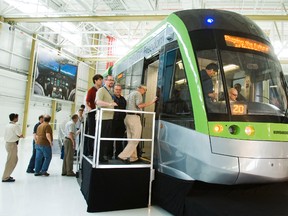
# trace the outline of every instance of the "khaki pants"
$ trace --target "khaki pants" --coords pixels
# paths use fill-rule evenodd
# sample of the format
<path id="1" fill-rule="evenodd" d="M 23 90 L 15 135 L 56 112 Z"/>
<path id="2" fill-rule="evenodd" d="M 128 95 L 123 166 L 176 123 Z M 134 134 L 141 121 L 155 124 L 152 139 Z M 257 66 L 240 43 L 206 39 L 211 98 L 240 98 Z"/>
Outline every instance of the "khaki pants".
<path id="1" fill-rule="evenodd" d="M 127 134 L 127 138 L 140 139 L 141 137 L 142 127 L 141 123 L 140 116 L 136 115 L 126 115 L 124 122 L 126 126 Z M 131 163 L 132 162 L 138 159 L 137 156 L 137 146 L 139 142 L 140 141 L 128 141 L 128 143 L 124 150 L 117 156 L 123 159 L 131 158 L 130 159 Z"/>
<path id="2" fill-rule="evenodd" d="M 10 178 L 10 176 L 15 168 L 18 161 L 17 151 L 18 153 L 17 144 L 14 142 L 6 142 L 5 149 L 6 147 L 7 155 L 7 160 L 5 166 L 4 172 L 2 178 L 2 180 L 6 180 Z"/>
<path id="3" fill-rule="evenodd" d="M 64 174 L 69 175 L 74 174 L 73 169 L 73 163 L 74 151 L 72 141 L 69 139 L 65 138 L 64 143 L 64 154 L 62 170 L 62 174 Z"/>

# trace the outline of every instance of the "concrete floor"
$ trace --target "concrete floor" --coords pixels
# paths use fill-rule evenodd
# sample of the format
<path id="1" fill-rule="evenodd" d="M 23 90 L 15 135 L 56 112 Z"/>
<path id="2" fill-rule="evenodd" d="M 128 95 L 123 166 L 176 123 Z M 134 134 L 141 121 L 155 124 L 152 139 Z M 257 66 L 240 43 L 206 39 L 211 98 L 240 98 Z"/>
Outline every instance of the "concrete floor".
<path id="1" fill-rule="evenodd" d="M 76 178 L 72 177 L 61 177 L 62 162 L 58 152 L 54 154 L 48 171 L 51 175 L 48 177 L 36 177 L 32 174 L 27 174 L 26 171 L 32 152 L 32 137 L 28 137 L 21 140 L 18 146 L 18 163 L 12 175 L 17 180 L 13 183 L 0 183 L 0 216 L 77 216 L 96 215 L 101 216 L 120 215 L 127 216 L 131 215 L 144 216 L 155 216 L 172 215 L 157 206 L 150 206 L 149 208 L 97 213 L 86 213 L 87 207 L 86 202 L 80 190 L 80 188 Z M 0 172 L 1 178 L 3 173 L 7 155 L 3 138 L 0 138 Z"/>

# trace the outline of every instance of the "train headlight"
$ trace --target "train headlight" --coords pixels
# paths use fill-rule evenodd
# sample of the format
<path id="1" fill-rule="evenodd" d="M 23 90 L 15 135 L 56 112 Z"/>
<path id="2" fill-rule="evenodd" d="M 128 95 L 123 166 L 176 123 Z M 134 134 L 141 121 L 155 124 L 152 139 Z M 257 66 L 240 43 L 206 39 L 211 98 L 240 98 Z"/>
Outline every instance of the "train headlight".
<path id="1" fill-rule="evenodd" d="M 221 125 L 215 125 L 214 128 L 214 132 L 219 133 L 221 133 L 223 130 L 223 126 Z"/>
<path id="2" fill-rule="evenodd" d="M 237 125 L 231 125 L 228 129 L 228 130 L 230 133 L 230 134 L 234 135 L 238 134 L 240 129 L 239 128 Z"/>
<path id="3" fill-rule="evenodd" d="M 221 125 L 215 125 L 213 129 L 215 131 L 213 132 L 220 133 L 223 131 L 223 126 Z"/>
<path id="4" fill-rule="evenodd" d="M 249 136 L 250 136 L 254 135 L 255 131 L 254 127 L 252 126 L 246 126 L 245 131 L 245 133 Z"/>

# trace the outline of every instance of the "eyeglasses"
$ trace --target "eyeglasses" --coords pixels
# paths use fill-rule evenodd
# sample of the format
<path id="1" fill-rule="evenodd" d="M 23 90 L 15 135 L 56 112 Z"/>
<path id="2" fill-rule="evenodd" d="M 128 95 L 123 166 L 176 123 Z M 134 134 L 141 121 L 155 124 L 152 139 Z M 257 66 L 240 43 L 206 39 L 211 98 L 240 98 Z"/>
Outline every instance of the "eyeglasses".
<path id="1" fill-rule="evenodd" d="M 115 81 L 112 79 L 107 79 L 107 81 Z"/>
<path id="2" fill-rule="evenodd" d="M 238 95 L 239 94 L 230 93 L 234 96 L 237 97 Z"/>

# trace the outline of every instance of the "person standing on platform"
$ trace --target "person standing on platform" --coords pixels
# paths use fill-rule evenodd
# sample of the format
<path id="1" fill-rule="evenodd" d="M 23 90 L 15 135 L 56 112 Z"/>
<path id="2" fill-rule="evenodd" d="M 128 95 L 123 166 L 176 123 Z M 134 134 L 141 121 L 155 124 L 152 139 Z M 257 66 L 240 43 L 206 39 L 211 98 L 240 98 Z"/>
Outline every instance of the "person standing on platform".
<path id="1" fill-rule="evenodd" d="M 96 108 L 95 103 L 96 94 L 99 88 L 101 88 L 103 79 L 103 76 L 99 74 L 95 74 L 97 75 L 94 75 L 92 81 L 93 79 L 94 86 L 93 86 L 88 90 L 86 98 L 86 105 L 88 113 L 87 121 L 88 127 L 88 134 L 92 136 L 95 136 L 95 129 L 96 121 L 95 119 L 96 111 L 94 109 Z M 94 139 L 88 138 L 87 137 L 88 141 L 84 143 L 84 155 L 89 156 L 93 156 L 94 143 Z M 94 110 L 94 111 L 91 112 L 91 110 Z"/>
<path id="2" fill-rule="evenodd" d="M 33 137 L 32 150 L 32 154 L 28 167 L 26 171 L 28 173 L 35 173 L 35 165 L 36 151 L 35 146 L 36 134 L 38 126 L 42 123 L 43 123 L 44 119 L 44 116 L 42 115 L 41 114 L 38 118 L 39 122 L 35 124 L 33 131 Z"/>
<path id="3" fill-rule="evenodd" d="M 125 133 L 126 128 L 124 122 L 124 121 L 126 114 L 125 112 L 114 112 L 114 115 L 112 125 L 112 137 L 115 138 L 123 138 Z M 122 91 L 122 88 L 120 84 L 116 84 L 114 87 L 114 101 L 118 106 L 115 108 L 125 110 L 126 108 L 126 102 L 125 98 L 121 95 Z M 115 159 L 117 159 L 119 154 L 123 151 L 123 141 L 115 141 Z M 113 155 L 114 151 L 113 147 L 112 149 L 108 149 L 108 155 Z"/>
<path id="4" fill-rule="evenodd" d="M 16 124 L 18 121 L 18 114 L 12 113 L 9 116 L 10 121 L 8 125 L 6 126 L 4 134 L 4 139 L 6 143 L 5 146 L 7 153 L 7 160 L 5 166 L 4 172 L 2 178 L 2 182 L 15 182 L 14 178 L 10 176 L 14 170 L 17 164 L 18 160 L 18 154 L 17 156 L 18 149 L 17 145 L 20 138 L 24 138 L 21 132 L 20 126 Z"/>
<path id="5" fill-rule="evenodd" d="M 34 176 L 39 176 L 43 175 L 45 176 L 49 176 L 49 173 L 47 173 L 52 157 L 53 136 L 53 131 L 51 126 L 49 123 L 51 119 L 51 116 L 45 114 L 44 118 L 44 122 L 40 125 L 38 126 L 36 134 L 36 153 L 35 172 Z M 44 156 L 44 161 L 42 165 L 42 162 Z"/>
<path id="6" fill-rule="evenodd" d="M 130 93 L 127 99 L 127 103 L 126 108 L 127 110 L 140 111 L 144 108 L 153 104 L 157 101 L 157 97 L 155 97 L 152 101 L 145 103 L 143 101 L 143 96 L 146 92 L 147 91 L 147 87 L 143 85 L 140 85 L 137 89 L 137 90 Z M 126 126 L 127 134 L 127 138 L 132 139 L 139 139 L 141 138 L 142 128 L 140 116 L 140 114 L 136 113 L 127 113 L 124 122 Z M 137 146 L 139 142 L 140 141 L 133 141 L 129 140 L 127 145 L 124 149 L 117 157 L 125 163 L 129 163 L 138 161 L 137 150 Z"/>
<path id="7" fill-rule="evenodd" d="M 74 151 L 76 144 L 75 140 L 77 133 L 76 124 L 79 118 L 77 114 L 72 115 L 72 116 L 70 121 L 66 123 L 65 127 L 65 131 L 64 150 L 64 156 L 62 170 L 62 176 L 76 176 L 76 175 L 73 171 L 73 161 Z"/>
<path id="8" fill-rule="evenodd" d="M 105 85 L 98 90 L 96 97 L 95 103 L 97 106 L 97 108 L 105 108 L 114 109 L 114 106 L 119 106 L 114 102 L 113 98 L 113 94 L 111 91 L 112 86 L 113 88 L 114 82 L 113 76 L 109 75 L 105 78 Z M 102 123 L 101 134 L 101 138 L 111 138 L 112 136 L 112 123 L 114 112 L 108 111 L 104 111 L 102 115 Z M 111 141 L 102 140 L 100 143 L 100 150 L 99 161 L 102 162 L 108 162 L 108 159 L 112 159 L 112 155 L 108 155 L 108 149 L 114 148 L 113 147 L 113 142 Z"/>

